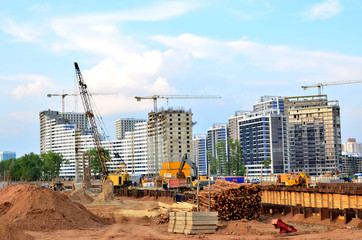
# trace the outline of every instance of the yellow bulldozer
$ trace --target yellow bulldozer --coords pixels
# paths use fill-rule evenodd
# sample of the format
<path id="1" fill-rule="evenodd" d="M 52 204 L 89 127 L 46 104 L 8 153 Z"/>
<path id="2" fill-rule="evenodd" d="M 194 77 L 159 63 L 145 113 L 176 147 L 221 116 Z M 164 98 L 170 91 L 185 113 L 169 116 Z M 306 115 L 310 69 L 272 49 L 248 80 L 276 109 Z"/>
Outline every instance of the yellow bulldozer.
<path id="1" fill-rule="evenodd" d="M 295 177 L 292 176 L 290 179 L 285 182 L 285 186 L 303 186 L 308 187 L 308 176 L 307 174 L 303 172 L 299 172 L 299 174 Z"/>

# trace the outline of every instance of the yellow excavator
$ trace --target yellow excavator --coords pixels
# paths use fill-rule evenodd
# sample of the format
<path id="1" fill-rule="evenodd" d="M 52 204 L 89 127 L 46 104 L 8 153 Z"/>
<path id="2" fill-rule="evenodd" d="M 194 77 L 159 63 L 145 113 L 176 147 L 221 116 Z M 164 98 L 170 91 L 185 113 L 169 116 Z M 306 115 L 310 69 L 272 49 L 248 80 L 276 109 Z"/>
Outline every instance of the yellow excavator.
<path id="1" fill-rule="evenodd" d="M 285 182 L 285 186 L 303 186 L 308 187 L 308 176 L 307 174 L 303 172 L 299 172 L 299 174 L 297 175 L 298 176 L 293 178 L 293 177 Z"/>

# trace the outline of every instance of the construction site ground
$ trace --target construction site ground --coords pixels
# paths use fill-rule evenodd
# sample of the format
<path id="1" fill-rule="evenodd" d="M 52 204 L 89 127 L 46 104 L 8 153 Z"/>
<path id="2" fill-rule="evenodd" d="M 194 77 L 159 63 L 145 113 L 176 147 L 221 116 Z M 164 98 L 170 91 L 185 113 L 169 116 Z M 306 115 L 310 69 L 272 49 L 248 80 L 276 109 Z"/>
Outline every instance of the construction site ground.
<path id="1" fill-rule="evenodd" d="M 93 205 L 90 200 L 81 195 L 69 196 L 73 203 L 67 201 L 69 193 L 56 193 L 45 191 L 45 195 L 40 191 L 28 187 L 4 188 L 0 193 L 0 220 L 3 224 L 6 219 L 7 224 L 0 229 L 1 239 L 50 239 L 54 240 L 75 239 L 87 240 L 100 239 L 128 239 L 133 240 L 144 239 L 149 240 L 168 239 L 172 240 L 183 239 L 279 239 L 362 239 L 361 219 L 353 219 L 349 224 L 344 224 L 343 218 L 331 223 L 329 219 L 321 221 L 316 217 L 304 219 L 303 215 L 288 216 L 278 215 L 261 215 L 259 220 L 242 220 L 223 222 L 219 222 L 219 227 L 215 234 L 205 234 L 189 235 L 168 233 L 168 224 L 156 224 L 155 217 L 160 214 L 159 201 L 170 205 L 174 201 L 169 198 L 160 198 L 156 200 L 150 197 L 146 197 L 138 199 L 122 197 L 118 197 L 103 204 Z M 295 227 L 299 232 L 280 235 L 271 223 L 273 218 L 278 218 Z M 49 207 L 49 209 L 39 210 L 38 203 Z M 41 221 L 35 217 L 40 213 Z M 32 191 L 26 196 L 25 191 Z M 13 192 L 5 194 L 4 190 Z M 94 199 L 98 196 L 90 194 Z M 24 205 L 24 210 L 18 209 Z M 80 216 L 74 216 L 70 214 L 77 214 Z M 33 221 L 32 224 L 25 221 Z M 13 206 L 14 210 L 9 206 Z"/>

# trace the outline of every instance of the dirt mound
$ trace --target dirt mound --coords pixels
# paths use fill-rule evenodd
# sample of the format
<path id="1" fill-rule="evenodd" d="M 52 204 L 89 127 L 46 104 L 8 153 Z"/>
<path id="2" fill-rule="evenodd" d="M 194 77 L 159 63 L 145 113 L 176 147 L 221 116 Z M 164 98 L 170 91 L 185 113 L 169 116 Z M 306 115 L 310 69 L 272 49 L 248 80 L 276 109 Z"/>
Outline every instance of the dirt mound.
<path id="1" fill-rule="evenodd" d="M 84 189 L 79 189 L 75 191 L 74 191 L 69 194 L 69 198 L 74 202 L 77 202 L 81 204 L 90 204 L 95 200 L 90 196 L 88 195 Z"/>
<path id="2" fill-rule="evenodd" d="M 10 186 L 3 188 L 0 192 L 0 223 L 0 234 L 3 234 L 2 239 L 29 239 L 22 233 L 27 230 L 36 231 L 47 231 L 69 229 L 77 229 L 96 228 L 107 224 L 107 219 L 101 218 L 90 212 L 80 204 L 73 202 L 65 195 L 58 192 L 43 188 L 38 188 L 28 185 L 18 185 L 16 186 Z"/>
<path id="3" fill-rule="evenodd" d="M 97 197 L 94 201 L 93 204 L 98 205 L 108 204 L 115 199 L 115 196 L 113 190 L 113 182 L 111 181 L 105 181 L 102 188 L 103 188 L 102 191 Z"/>

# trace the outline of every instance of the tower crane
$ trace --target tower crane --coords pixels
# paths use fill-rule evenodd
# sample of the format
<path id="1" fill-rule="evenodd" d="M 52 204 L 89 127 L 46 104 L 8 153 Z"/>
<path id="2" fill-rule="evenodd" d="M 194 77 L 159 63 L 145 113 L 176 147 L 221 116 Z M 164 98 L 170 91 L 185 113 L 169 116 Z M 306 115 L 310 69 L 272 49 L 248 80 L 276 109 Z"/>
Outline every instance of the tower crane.
<path id="1" fill-rule="evenodd" d="M 340 81 L 330 82 L 317 83 L 316 85 L 306 86 L 300 86 L 305 90 L 309 88 L 313 88 L 318 87 L 318 94 L 321 95 L 321 90 L 324 86 L 339 85 L 349 84 L 358 83 L 362 83 L 362 80 L 348 80 L 344 81 Z"/>
<path id="2" fill-rule="evenodd" d="M 78 96 L 81 94 L 68 93 L 64 93 L 64 92 L 61 94 L 47 94 L 47 97 L 60 96 L 62 97 L 62 114 L 64 120 L 65 117 L 65 97 L 68 96 Z M 117 94 L 119 93 L 94 93 L 91 95 L 106 95 Z"/>
<path id="3" fill-rule="evenodd" d="M 102 172 L 104 176 L 104 180 L 112 180 L 114 187 L 121 187 L 128 186 L 131 184 L 129 175 L 125 169 L 125 163 L 121 164 L 121 168 L 116 172 L 112 174 L 109 171 L 107 167 L 107 162 L 111 162 L 113 161 L 106 156 L 102 147 L 102 144 L 100 134 L 99 134 L 95 118 L 94 107 L 92 106 L 91 95 L 88 91 L 87 86 L 84 81 L 80 70 L 78 64 L 74 62 L 76 73 L 79 90 L 82 101 L 84 107 L 85 113 L 89 119 L 90 124 L 94 142 L 96 149 L 97 154 L 102 168 Z"/>
<path id="4" fill-rule="evenodd" d="M 167 101 L 170 99 L 212 99 L 221 98 L 221 96 L 217 95 L 155 95 L 151 96 L 147 96 L 143 97 L 135 96 L 135 99 L 138 101 L 145 99 L 153 100 L 154 114 L 154 122 L 155 120 L 154 126 L 155 132 L 154 130 L 155 140 L 155 159 L 156 167 L 157 165 L 156 171 L 158 171 L 158 147 L 157 120 L 157 111 L 158 113 L 157 106 L 157 100 L 160 99 L 166 99 Z"/>

